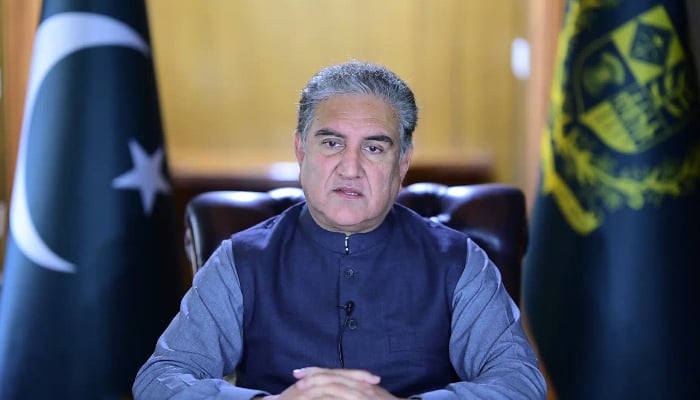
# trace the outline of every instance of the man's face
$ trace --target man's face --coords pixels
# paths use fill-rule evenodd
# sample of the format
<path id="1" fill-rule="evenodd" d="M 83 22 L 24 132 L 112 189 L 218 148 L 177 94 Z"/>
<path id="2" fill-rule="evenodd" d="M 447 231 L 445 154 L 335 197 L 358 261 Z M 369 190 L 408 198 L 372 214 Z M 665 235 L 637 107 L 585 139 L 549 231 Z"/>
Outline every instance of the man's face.
<path id="1" fill-rule="evenodd" d="M 367 95 L 345 95 L 332 97 L 318 104 L 313 122 L 307 135 L 305 151 L 299 131 L 295 135 L 295 153 L 300 165 L 300 179 L 311 214 L 316 222 L 325 229 L 348 234 L 371 231 L 379 225 L 391 208 L 401 187 L 401 183 L 408 169 L 413 149 L 409 147 L 400 161 L 400 136 L 397 116 L 391 107 L 381 99 Z"/>

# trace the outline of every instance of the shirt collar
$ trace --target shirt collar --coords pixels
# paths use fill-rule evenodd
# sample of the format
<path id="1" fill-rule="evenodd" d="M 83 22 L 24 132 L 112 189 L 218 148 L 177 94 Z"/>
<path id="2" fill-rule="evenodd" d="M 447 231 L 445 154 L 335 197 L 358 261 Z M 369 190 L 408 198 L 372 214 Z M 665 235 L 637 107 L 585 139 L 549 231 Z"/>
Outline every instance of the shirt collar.
<path id="1" fill-rule="evenodd" d="M 301 231 L 322 247 L 334 252 L 344 254 L 346 253 L 346 237 L 344 233 L 334 232 L 328 231 L 317 224 L 311 215 L 307 204 L 305 203 L 299 216 Z M 394 223 L 394 210 L 392 209 L 381 224 L 375 229 L 369 232 L 352 234 L 349 238 L 347 243 L 350 254 L 357 254 L 385 242 L 385 239 L 388 235 Z"/>

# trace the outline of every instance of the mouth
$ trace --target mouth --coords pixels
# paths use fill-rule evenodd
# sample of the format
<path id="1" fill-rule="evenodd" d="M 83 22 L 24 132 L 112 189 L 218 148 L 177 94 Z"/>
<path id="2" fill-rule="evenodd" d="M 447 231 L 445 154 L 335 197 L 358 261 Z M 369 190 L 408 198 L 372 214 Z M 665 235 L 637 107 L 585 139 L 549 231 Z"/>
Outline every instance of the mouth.
<path id="1" fill-rule="evenodd" d="M 363 196 L 361 192 L 357 189 L 348 187 L 338 187 L 332 191 L 344 197 L 351 198 L 358 198 Z"/>

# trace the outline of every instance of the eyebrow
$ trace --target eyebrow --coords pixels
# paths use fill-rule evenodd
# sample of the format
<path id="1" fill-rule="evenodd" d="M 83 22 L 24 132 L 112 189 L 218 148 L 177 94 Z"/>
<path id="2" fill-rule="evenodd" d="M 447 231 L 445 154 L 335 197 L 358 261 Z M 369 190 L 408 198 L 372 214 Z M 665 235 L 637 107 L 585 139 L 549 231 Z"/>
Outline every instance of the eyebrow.
<path id="1" fill-rule="evenodd" d="M 393 146 L 394 142 L 393 139 L 387 135 L 383 134 L 376 134 L 363 138 L 364 141 L 374 141 L 383 142 Z M 346 135 L 331 129 L 320 129 L 313 135 L 317 137 L 328 136 L 332 136 L 342 138 L 346 138 Z"/>

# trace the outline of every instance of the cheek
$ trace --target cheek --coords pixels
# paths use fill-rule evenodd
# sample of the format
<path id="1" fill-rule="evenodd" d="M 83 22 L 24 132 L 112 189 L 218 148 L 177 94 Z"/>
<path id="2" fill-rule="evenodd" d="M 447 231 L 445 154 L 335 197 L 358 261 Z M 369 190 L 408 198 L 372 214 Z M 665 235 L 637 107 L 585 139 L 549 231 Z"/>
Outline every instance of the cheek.
<path id="1" fill-rule="evenodd" d="M 300 167 L 299 176 L 300 183 L 304 184 L 308 184 L 312 182 L 313 174 L 310 172 L 314 170 L 308 158 L 306 158 Z"/>
<path id="2" fill-rule="evenodd" d="M 313 189 L 320 186 L 327 179 L 328 173 L 328 163 L 324 163 L 322 159 L 307 154 L 300 167 L 299 177 L 300 181 L 305 187 L 307 189 Z"/>
<path id="3" fill-rule="evenodd" d="M 400 171 L 395 168 L 383 168 L 381 169 L 375 169 L 372 174 L 368 174 L 368 178 L 370 186 L 373 187 L 375 193 L 380 192 L 378 193 L 387 192 L 389 195 L 398 189 L 401 183 Z"/>
<path id="4" fill-rule="evenodd" d="M 317 158 L 309 155 L 307 154 L 302 165 L 302 169 L 306 175 L 313 175 L 314 171 L 318 170 L 321 164 Z"/>
<path id="5" fill-rule="evenodd" d="M 384 177 L 387 183 L 392 183 L 396 181 L 400 181 L 401 179 L 401 170 L 399 166 L 395 165 L 391 165 L 384 168 L 383 168 L 381 173 Z"/>

